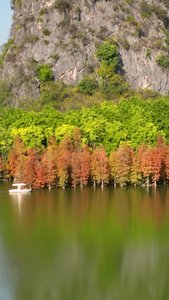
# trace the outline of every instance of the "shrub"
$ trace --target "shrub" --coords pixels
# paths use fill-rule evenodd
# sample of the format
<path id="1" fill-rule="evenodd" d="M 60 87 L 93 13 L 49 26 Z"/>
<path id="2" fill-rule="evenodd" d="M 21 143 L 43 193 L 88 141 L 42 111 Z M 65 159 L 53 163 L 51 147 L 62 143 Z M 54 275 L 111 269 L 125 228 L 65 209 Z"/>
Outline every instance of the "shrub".
<path id="1" fill-rule="evenodd" d="M 44 35 L 48 36 L 52 33 L 47 29 L 43 29 L 43 31 Z"/>
<path id="2" fill-rule="evenodd" d="M 50 67 L 50 65 L 39 65 L 38 68 L 37 73 L 37 77 L 40 81 L 41 82 L 48 82 L 53 80 L 53 75 L 52 71 Z"/>
<path id="3" fill-rule="evenodd" d="M 30 22 L 34 22 L 35 18 L 33 15 L 27 15 L 24 19 L 24 23 Z"/>
<path id="4" fill-rule="evenodd" d="M 36 20 L 39 22 L 43 22 L 43 18 L 42 17 L 38 17 Z"/>
<path id="5" fill-rule="evenodd" d="M 60 12 L 65 12 L 66 14 L 66 12 L 71 10 L 71 6 L 69 1 L 65 0 L 59 0 L 54 3 L 54 8 L 58 9 Z"/>
<path id="6" fill-rule="evenodd" d="M 41 10 L 40 8 L 39 15 L 47 14 L 48 11 L 47 8 L 42 8 Z"/>
<path id="7" fill-rule="evenodd" d="M 97 81 L 89 77 L 87 77 L 83 79 L 78 83 L 77 87 L 79 91 L 83 94 L 93 95 L 94 92 L 98 86 L 98 85 Z"/>
<path id="8" fill-rule="evenodd" d="M 127 22 L 131 23 L 133 26 L 137 26 L 138 24 L 138 23 L 134 17 L 128 15 L 127 18 Z"/>
<path id="9" fill-rule="evenodd" d="M 106 66 L 113 66 L 115 68 L 117 65 L 119 61 L 119 57 L 117 47 L 115 45 L 111 45 L 107 42 L 106 42 L 96 51 L 96 55 L 100 60 L 101 58 L 101 63 Z"/>
<path id="10" fill-rule="evenodd" d="M 146 54 L 147 58 L 151 59 L 151 53 L 150 49 L 147 49 Z"/>
<path id="11" fill-rule="evenodd" d="M 161 54 L 156 57 L 156 61 L 158 64 L 159 65 L 165 68 L 168 68 L 169 66 L 169 56 L 165 56 L 164 54 Z"/>
<path id="12" fill-rule="evenodd" d="M 35 44 L 39 39 L 39 37 L 38 36 L 30 35 L 26 35 L 22 38 L 26 41 L 24 42 L 27 42 L 31 44 Z"/>

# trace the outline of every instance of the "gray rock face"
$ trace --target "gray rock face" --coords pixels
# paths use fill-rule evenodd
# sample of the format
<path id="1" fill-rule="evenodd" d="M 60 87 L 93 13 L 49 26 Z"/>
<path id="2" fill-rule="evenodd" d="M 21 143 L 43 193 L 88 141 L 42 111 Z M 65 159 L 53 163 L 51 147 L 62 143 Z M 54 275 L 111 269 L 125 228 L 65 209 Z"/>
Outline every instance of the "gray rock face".
<path id="1" fill-rule="evenodd" d="M 98 63 L 95 54 L 96 48 L 100 45 L 108 38 L 112 38 L 116 40 L 123 65 L 123 71 L 125 79 L 130 83 L 131 87 L 138 88 L 146 88 L 158 91 L 165 96 L 169 89 L 169 81 L 167 69 L 160 67 L 156 61 L 156 57 L 160 54 L 166 54 L 168 50 L 168 46 L 165 42 L 168 17 L 167 9 L 162 1 L 146 1 L 138 0 L 124 1 L 120 0 L 116 1 L 107 0 L 56 0 L 28 0 L 21 0 L 21 7 L 18 7 L 18 1 L 14 1 L 14 20 L 11 29 L 10 37 L 13 41 L 6 52 L 3 64 L 0 71 L 0 75 L 1 79 L 7 79 L 11 81 L 14 91 L 17 92 L 18 98 L 25 97 L 31 97 L 36 98 L 39 92 L 38 85 L 36 78 L 36 69 L 38 64 L 50 64 L 56 81 L 60 79 L 69 84 L 75 85 L 88 73 L 91 66 L 96 67 Z"/>

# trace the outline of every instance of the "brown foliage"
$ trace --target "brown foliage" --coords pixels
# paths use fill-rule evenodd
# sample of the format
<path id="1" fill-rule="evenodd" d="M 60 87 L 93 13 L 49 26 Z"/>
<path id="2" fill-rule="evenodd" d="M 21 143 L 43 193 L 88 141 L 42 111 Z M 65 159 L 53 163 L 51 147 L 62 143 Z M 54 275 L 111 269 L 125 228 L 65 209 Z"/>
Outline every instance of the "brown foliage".
<path id="1" fill-rule="evenodd" d="M 63 187 L 63 189 L 66 185 L 68 181 L 69 177 L 71 161 L 71 155 L 73 151 L 73 145 L 72 140 L 68 137 L 66 137 L 66 138 L 62 140 L 58 148 L 58 159 L 57 166 L 58 170 L 59 186 Z"/>
<path id="2" fill-rule="evenodd" d="M 104 183 L 108 183 L 109 181 L 109 177 L 110 169 L 108 161 L 108 158 L 106 153 L 105 148 L 100 146 L 99 148 L 94 150 L 92 155 L 91 156 L 91 162 L 90 167 L 92 179 L 93 179 L 95 185 L 95 181 L 99 184 L 101 183 L 102 187 Z"/>
<path id="3" fill-rule="evenodd" d="M 25 171 L 26 155 L 26 149 L 23 142 L 20 138 L 17 137 L 14 141 L 12 150 L 11 150 L 9 158 L 9 167 L 10 173 L 14 178 L 15 181 L 21 181 L 19 182 L 25 181 L 25 174 L 24 169 Z"/>
<path id="4" fill-rule="evenodd" d="M 34 149 L 29 149 L 27 153 L 27 160 L 25 166 L 25 179 L 26 183 L 32 186 L 33 187 L 34 187 L 34 183 L 36 179 L 36 169 L 38 158 L 36 151 L 32 150 Z"/>
<path id="5" fill-rule="evenodd" d="M 117 149 L 117 158 L 116 156 L 117 162 L 117 181 L 121 186 L 126 183 L 130 181 L 130 176 L 132 161 L 133 149 L 126 144 L 128 143 L 125 143 Z"/>
<path id="6" fill-rule="evenodd" d="M 58 152 L 58 148 L 55 141 L 53 137 L 49 140 L 48 145 L 48 146 L 45 150 L 43 154 L 42 160 L 42 164 L 45 170 L 46 176 L 46 181 L 49 188 L 55 185 L 56 184 L 57 170 L 57 162 Z"/>

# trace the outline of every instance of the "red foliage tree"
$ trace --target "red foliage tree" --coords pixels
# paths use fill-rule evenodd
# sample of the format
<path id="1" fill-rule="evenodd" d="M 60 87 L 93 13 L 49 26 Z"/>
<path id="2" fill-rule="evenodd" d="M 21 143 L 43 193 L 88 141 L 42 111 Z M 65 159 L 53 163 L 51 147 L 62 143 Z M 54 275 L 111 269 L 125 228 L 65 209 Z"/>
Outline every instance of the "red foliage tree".
<path id="1" fill-rule="evenodd" d="M 117 172 L 116 176 L 117 178 L 117 182 L 122 186 L 128 182 L 130 181 L 130 177 L 132 161 L 133 149 L 127 145 L 127 143 L 122 144 L 124 145 L 119 146 L 119 147 L 117 150 L 117 154 L 116 158 L 117 164 L 116 163 L 117 168 Z"/>
<path id="2" fill-rule="evenodd" d="M 8 162 L 8 168 L 11 176 L 14 178 L 16 173 L 17 161 L 18 156 L 17 153 L 16 149 L 12 149 L 10 152 Z"/>
<path id="3" fill-rule="evenodd" d="M 59 186 L 65 188 L 66 185 L 69 180 L 70 172 L 70 165 L 71 155 L 73 151 L 73 145 L 72 141 L 69 137 L 65 137 L 61 142 L 58 148 L 58 160 L 57 164 L 58 172 Z"/>
<path id="4" fill-rule="evenodd" d="M 141 170 L 143 174 L 143 175 L 146 179 L 146 183 L 148 187 L 150 183 L 150 178 L 152 171 L 152 165 L 151 158 L 152 156 L 151 149 L 147 149 L 142 153 L 141 158 Z"/>
<path id="5" fill-rule="evenodd" d="M 39 161 L 38 163 L 37 161 L 36 168 L 36 173 L 35 180 L 33 184 L 33 188 L 38 189 L 44 188 L 46 184 L 46 173 L 44 168 L 41 163 L 41 161 Z"/>
<path id="6" fill-rule="evenodd" d="M 79 160 L 80 166 L 80 183 L 81 187 L 84 186 L 86 186 L 88 182 L 89 175 L 90 169 L 90 153 L 88 145 L 85 145 L 83 148 L 83 152 L 80 153 L 80 162 Z"/>
<path id="7" fill-rule="evenodd" d="M 131 181 L 134 185 L 140 184 L 143 181 L 141 167 L 141 157 L 144 152 L 147 148 L 145 144 L 141 145 L 143 146 L 139 146 L 136 150 L 137 151 L 133 153 L 132 160 L 131 173 L 130 177 Z"/>
<path id="8" fill-rule="evenodd" d="M 71 159 L 70 163 L 71 167 L 71 176 L 72 184 L 75 188 L 76 186 L 80 181 L 80 153 L 74 152 L 71 155 Z"/>
<path id="9" fill-rule="evenodd" d="M 91 175 L 95 186 L 95 182 L 97 182 L 99 184 L 101 183 L 102 188 L 104 184 L 104 183 L 108 183 L 109 181 L 110 168 L 107 155 L 105 149 L 105 148 L 100 146 L 98 149 L 94 150 L 92 155 L 91 156 L 91 162 L 90 167 Z"/>
<path id="10" fill-rule="evenodd" d="M 49 189 L 56 184 L 57 170 L 57 162 L 58 148 L 56 144 L 55 140 L 53 137 L 49 140 L 48 145 L 43 155 L 42 162 L 43 167 L 44 167 L 46 174 L 46 181 L 49 188 Z"/>
<path id="11" fill-rule="evenodd" d="M 89 176 L 90 164 L 90 156 L 89 147 L 86 145 L 85 145 L 82 152 L 73 152 L 71 156 L 71 174 L 72 184 L 75 188 L 76 186 L 76 185 L 80 183 L 81 188 L 82 187 L 86 185 L 87 185 L 88 180 Z"/>
<path id="12" fill-rule="evenodd" d="M 162 157 L 161 152 L 159 148 L 155 148 L 151 150 L 151 172 L 153 181 L 156 187 L 156 184 L 160 177 L 161 167 Z"/>
<path id="13" fill-rule="evenodd" d="M 25 181 L 25 172 L 24 174 L 26 159 L 26 149 L 23 142 L 20 138 L 17 137 L 14 141 L 12 150 L 11 151 L 9 157 L 9 167 L 10 173 L 14 178 L 15 181 Z"/>
<path id="14" fill-rule="evenodd" d="M 150 177 L 151 177 L 154 183 L 155 186 L 157 184 L 155 183 L 159 180 L 161 172 L 162 160 L 162 155 L 160 150 L 161 149 L 156 147 L 153 149 L 148 148 L 142 153 L 141 158 L 141 171 L 143 172 L 143 176 L 147 178 L 147 187 L 150 183 Z"/>
<path id="15" fill-rule="evenodd" d="M 109 160 L 110 170 L 111 178 L 112 178 L 114 182 L 114 186 L 116 186 L 116 182 L 117 170 L 117 153 L 116 151 L 112 151 L 110 154 Z"/>
<path id="16" fill-rule="evenodd" d="M 34 186 L 34 185 L 36 178 L 37 174 L 36 173 L 38 158 L 37 152 L 35 150 L 31 149 L 29 149 L 27 153 L 27 160 L 25 166 L 25 171 L 24 169 L 25 175 L 25 179 L 26 183 L 32 186 L 33 188 Z"/>

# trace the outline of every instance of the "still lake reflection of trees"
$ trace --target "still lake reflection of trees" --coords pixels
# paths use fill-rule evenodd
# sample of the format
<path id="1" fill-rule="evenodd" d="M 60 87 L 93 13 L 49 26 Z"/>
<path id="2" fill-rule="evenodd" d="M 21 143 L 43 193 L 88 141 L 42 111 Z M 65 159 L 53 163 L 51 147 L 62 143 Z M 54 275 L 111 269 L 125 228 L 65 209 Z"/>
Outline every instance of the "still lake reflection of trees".
<path id="1" fill-rule="evenodd" d="M 109 187 L 102 189 L 98 188 L 70 189 L 62 190 L 62 189 L 34 191 L 29 195 L 9 195 L 7 191 L 10 185 L 3 182 L 0 186 L 0 273 L 0 299 L 11 300 L 35 300 L 52 299 L 65 300 L 116 299 L 120 300 L 143 299 L 169 299 L 169 293 L 168 283 L 169 279 L 169 187 L 147 188 L 128 188 L 124 189 Z"/>

